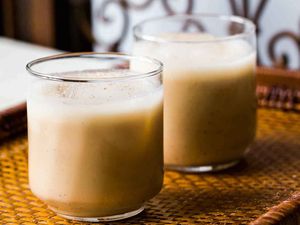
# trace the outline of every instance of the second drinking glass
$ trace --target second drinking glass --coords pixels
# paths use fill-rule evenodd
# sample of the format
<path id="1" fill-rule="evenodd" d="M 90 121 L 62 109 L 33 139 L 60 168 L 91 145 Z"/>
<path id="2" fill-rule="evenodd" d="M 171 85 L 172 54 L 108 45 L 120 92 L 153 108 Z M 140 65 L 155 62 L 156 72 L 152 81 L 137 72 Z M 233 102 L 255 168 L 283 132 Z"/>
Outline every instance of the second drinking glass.
<path id="1" fill-rule="evenodd" d="M 255 34 L 255 25 L 250 21 L 241 17 L 214 15 L 174 15 L 145 21 L 135 27 L 134 32 L 136 40 L 133 50 L 134 54 L 150 56 L 161 60 L 164 64 L 164 87 L 165 91 L 164 106 L 164 154 L 166 168 L 182 171 L 198 172 L 225 169 L 236 164 L 242 157 L 254 138 L 256 125 L 255 68 L 256 61 Z"/>

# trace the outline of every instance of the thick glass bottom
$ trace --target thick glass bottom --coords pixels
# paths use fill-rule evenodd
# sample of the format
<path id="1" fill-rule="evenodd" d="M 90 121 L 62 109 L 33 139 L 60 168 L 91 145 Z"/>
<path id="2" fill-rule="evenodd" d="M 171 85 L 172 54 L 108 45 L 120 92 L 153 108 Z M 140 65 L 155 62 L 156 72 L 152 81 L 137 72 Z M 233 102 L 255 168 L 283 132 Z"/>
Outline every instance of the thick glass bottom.
<path id="1" fill-rule="evenodd" d="M 236 165 L 241 161 L 239 160 L 235 160 L 227 163 L 215 165 L 199 166 L 187 166 L 169 165 L 165 165 L 165 167 L 167 170 L 171 170 L 181 172 L 193 173 L 212 172 L 223 170 L 227 169 Z"/>
<path id="2" fill-rule="evenodd" d="M 136 215 L 140 213 L 144 210 L 144 206 L 142 206 L 142 207 L 136 210 L 129 212 L 121 214 L 109 216 L 99 217 L 78 217 L 66 215 L 58 213 L 56 214 L 64 218 L 71 220 L 73 220 L 85 222 L 98 222 L 111 221 L 115 221 L 124 219 L 135 216 Z"/>

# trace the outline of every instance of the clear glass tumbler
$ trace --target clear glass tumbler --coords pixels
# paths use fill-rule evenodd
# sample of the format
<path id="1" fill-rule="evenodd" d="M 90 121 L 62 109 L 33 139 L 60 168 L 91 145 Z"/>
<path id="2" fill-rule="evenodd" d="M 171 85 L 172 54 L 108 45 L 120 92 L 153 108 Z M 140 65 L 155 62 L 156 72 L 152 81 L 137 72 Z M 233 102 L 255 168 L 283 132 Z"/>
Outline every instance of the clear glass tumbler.
<path id="1" fill-rule="evenodd" d="M 163 110 L 162 65 L 159 61 L 144 57 L 138 57 L 118 54 L 82 53 L 72 53 L 53 56 L 34 60 L 26 66 L 31 76 L 27 103 L 28 117 L 29 157 L 29 181 L 32 192 L 59 215 L 70 219 L 92 222 L 118 220 L 133 216 L 142 211 L 144 203 L 156 195 L 161 189 L 163 181 Z"/>
<path id="2" fill-rule="evenodd" d="M 150 56 L 164 62 L 164 156 L 166 168 L 188 172 L 199 172 L 219 170 L 235 165 L 242 157 L 255 137 L 256 121 L 255 75 L 256 53 L 255 25 L 250 21 L 241 17 L 205 14 L 199 15 L 175 15 L 147 20 L 134 27 L 135 43 L 133 49 L 133 54 Z"/>

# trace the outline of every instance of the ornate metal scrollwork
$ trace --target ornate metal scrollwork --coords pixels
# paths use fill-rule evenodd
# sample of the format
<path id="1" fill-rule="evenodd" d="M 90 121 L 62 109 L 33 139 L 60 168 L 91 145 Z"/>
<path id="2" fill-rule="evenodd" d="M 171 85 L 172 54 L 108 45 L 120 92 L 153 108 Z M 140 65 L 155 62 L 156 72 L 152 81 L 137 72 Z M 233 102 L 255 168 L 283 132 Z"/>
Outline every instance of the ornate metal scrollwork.
<path id="1" fill-rule="evenodd" d="M 102 24 L 114 26 L 114 15 L 106 15 L 108 7 L 114 4 L 120 9 L 123 23 L 120 27 L 120 31 L 118 37 L 108 44 L 95 39 L 92 34 L 90 26 L 83 14 L 79 14 L 82 31 L 91 41 L 105 47 L 105 49 L 112 51 L 116 51 L 120 50 L 120 46 L 126 37 L 127 36 L 130 24 L 130 19 L 129 10 L 145 10 L 158 1 L 152 0 L 135 1 L 131 0 L 104 0 L 100 6 L 96 10 L 96 16 L 99 27 Z M 254 10 L 250 10 L 250 0 L 228 0 L 232 14 L 249 18 L 251 20 L 256 24 L 258 37 L 260 34 L 261 29 L 260 20 L 268 4 L 269 0 L 260 0 Z M 290 31 L 283 31 L 278 33 L 270 39 L 269 43 L 266 47 L 268 52 L 268 55 L 272 61 L 273 65 L 277 67 L 288 67 L 289 65 L 290 57 L 287 52 L 280 55 L 275 55 L 275 48 L 282 39 L 289 39 L 293 41 L 300 53 L 300 36 Z M 167 0 L 160 0 L 159 3 L 166 14 L 169 15 L 180 13 L 192 14 L 195 6 L 195 0 L 186 0 L 185 5 L 179 13 L 172 5 L 173 1 Z M 204 29 L 200 21 L 189 20 L 183 25 L 183 30 L 188 30 L 192 26 L 199 30 L 204 30 Z M 234 33 L 237 28 L 235 27 L 229 27 L 230 31 Z M 300 68 L 300 61 L 299 66 Z"/>
<path id="2" fill-rule="evenodd" d="M 179 13 L 191 14 L 194 7 L 194 0 L 187 0 L 187 4 L 186 9 L 182 12 L 177 12 L 172 9 L 174 8 L 172 8 L 169 0 L 161 0 L 163 7 L 167 13 L 167 14 L 171 15 Z"/>
<path id="3" fill-rule="evenodd" d="M 142 10 L 149 7 L 154 1 L 155 0 L 146 0 L 143 2 L 139 4 L 135 3 L 131 2 L 133 1 L 127 0 L 127 3 L 130 9 L 141 10 Z"/>
<path id="4" fill-rule="evenodd" d="M 276 67 L 283 68 L 287 68 L 290 61 L 290 58 L 287 52 L 285 52 L 280 55 L 278 55 L 276 56 L 275 52 L 275 48 L 278 43 L 283 39 L 288 39 L 295 43 L 295 44 L 298 49 L 299 54 L 300 52 L 300 35 L 298 35 L 290 31 L 282 31 L 273 36 L 270 41 L 268 47 L 268 54 L 273 63 L 273 66 Z M 299 61 L 299 67 L 300 65 L 300 59 Z"/>
<path id="5" fill-rule="evenodd" d="M 128 32 L 129 26 L 129 17 L 128 10 L 129 6 L 128 1 L 124 0 L 105 0 L 100 6 L 98 12 L 97 10 L 96 19 L 97 17 L 101 26 L 101 23 L 111 24 L 114 22 L 114 18 L 110 17 L 109 17 L 105 14 L 108 7 L 109 6 L 113 4 L 117 5 L 120 9 L 122 16 L 123 24 L 121 28 L 121 31 L 117 39 L 113 42 L 108 44 L 107 48 L 111 51 L 118 51 L 120 46 L 125 38 Z M 103 43 L 96 42 L 99 46 Z"/>

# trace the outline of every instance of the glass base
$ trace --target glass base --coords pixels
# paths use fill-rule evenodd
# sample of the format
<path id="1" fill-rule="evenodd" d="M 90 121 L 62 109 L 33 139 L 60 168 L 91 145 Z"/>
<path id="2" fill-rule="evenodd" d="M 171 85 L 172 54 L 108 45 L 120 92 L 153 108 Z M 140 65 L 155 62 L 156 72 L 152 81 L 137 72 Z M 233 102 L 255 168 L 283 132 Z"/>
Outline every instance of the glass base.
<path id="1" fill-rule="evenodd" d="M 142 207 L 136 210 L 129 212 L 117 215 L 108 216 L 100 217 L 78 217 L 66 215 L 58 213 L 56 214 L 64 218 L 71 220 L 73 220 L 85 222 L 102 222 L 122 220 L 127 218 L 132 217 L 140 213 L 144 210 L 144 206 L 142 206 Z"/>
<path id="2" fill-rule="evenodd" d="M 240 160 L 236 160 L 228 163 L 215 165 L 205 166 L 185 166 L 169 165 L 165 165 L 165 167 L 167 170 L 171 170 L 180 172 L 195 173 L 210 172 L 214 172 L 227 169 L 236 165 L 240 162 Z"/>

